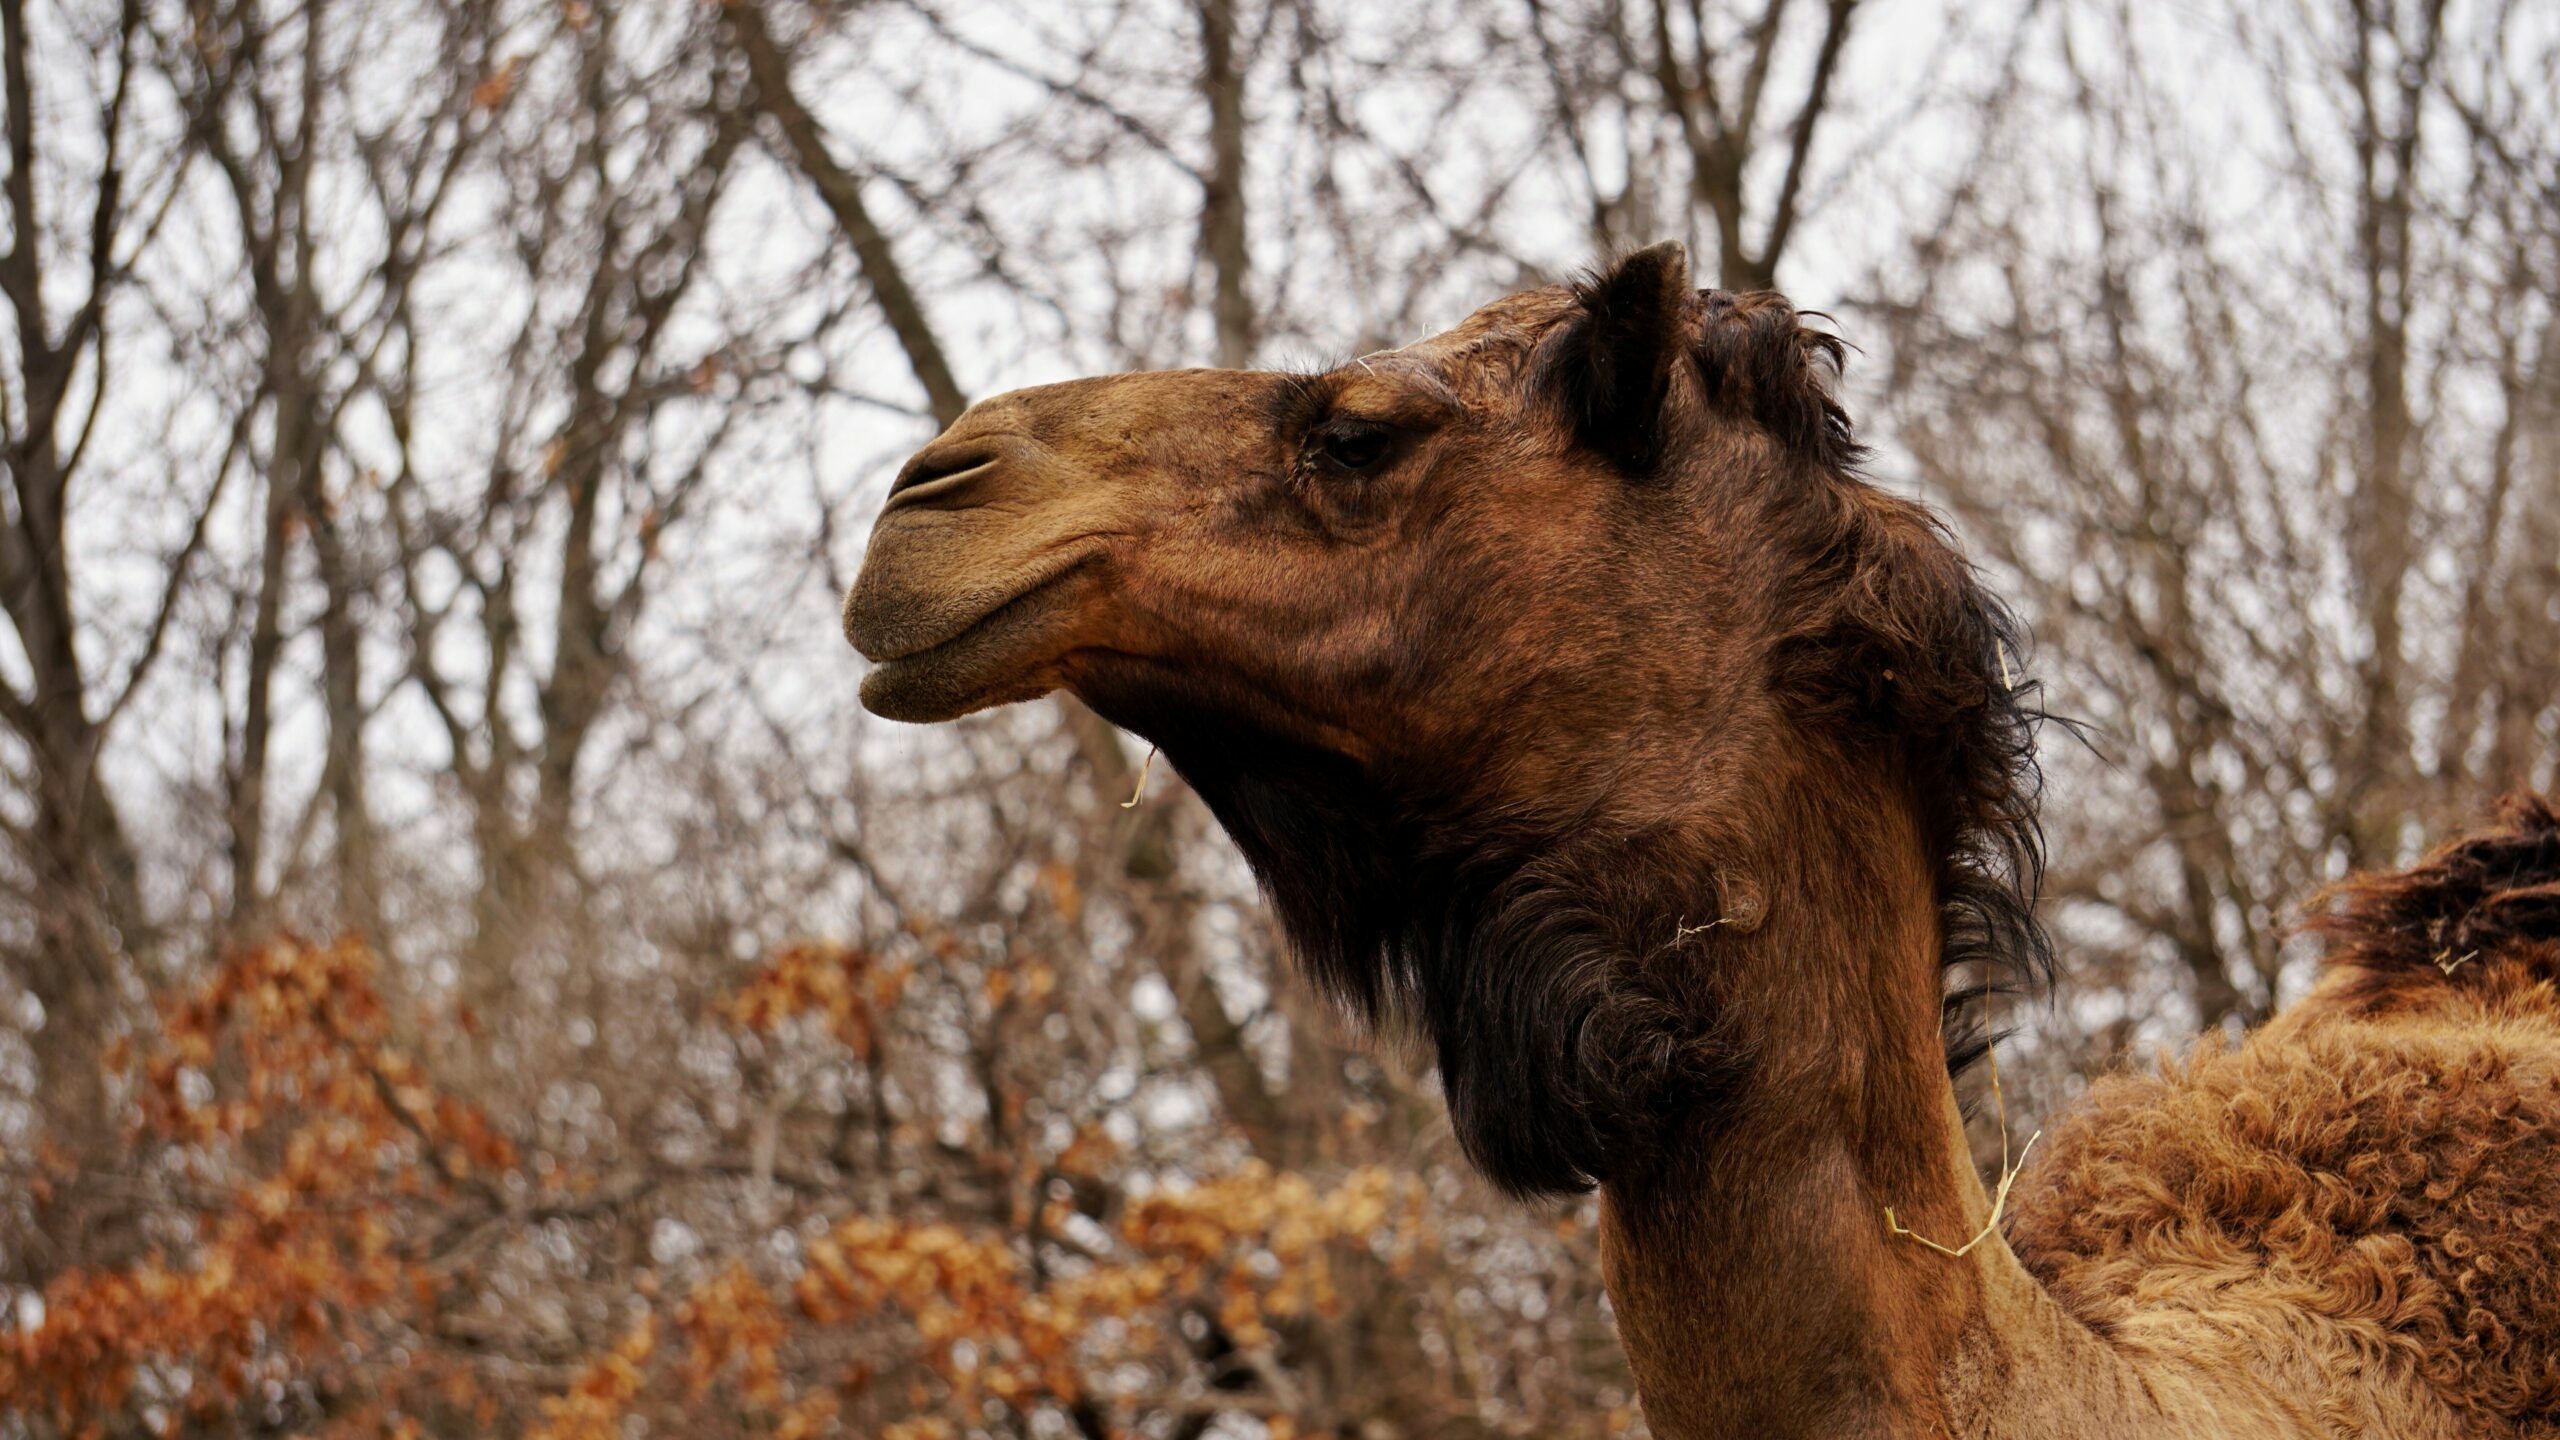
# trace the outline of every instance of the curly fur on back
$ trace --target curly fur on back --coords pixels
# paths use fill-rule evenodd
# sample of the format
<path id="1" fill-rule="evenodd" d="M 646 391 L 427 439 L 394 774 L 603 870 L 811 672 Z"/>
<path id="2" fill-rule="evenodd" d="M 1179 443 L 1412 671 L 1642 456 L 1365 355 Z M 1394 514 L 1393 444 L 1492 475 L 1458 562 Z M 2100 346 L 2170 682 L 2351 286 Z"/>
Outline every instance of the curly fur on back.
<path id="1" fill-rule="evenodd" d="M 2331 891 L 2304 928 L 2329 940 L 2328 968 L 2310 996 L 2232 1050 L 2211 1043 L 2155 1076 L 2110 1078 L 2072 1109 L 2016 1191 L 2007 1235 L 2019 1257 L 2069 1311 L 2126 1347 L 2279 1373 L 2320 1434 L 2560 1436 L 2560 954 L 2560 816 L 2544 797 L 2509 799 L 2496 826 L 2452 843 L 2401 874 L 2355 879 Z M 2417 1425 L 2375 1395 L 2375 1375 L 2394 1374 L 2444 1407 L 2443 1425 Z"/>

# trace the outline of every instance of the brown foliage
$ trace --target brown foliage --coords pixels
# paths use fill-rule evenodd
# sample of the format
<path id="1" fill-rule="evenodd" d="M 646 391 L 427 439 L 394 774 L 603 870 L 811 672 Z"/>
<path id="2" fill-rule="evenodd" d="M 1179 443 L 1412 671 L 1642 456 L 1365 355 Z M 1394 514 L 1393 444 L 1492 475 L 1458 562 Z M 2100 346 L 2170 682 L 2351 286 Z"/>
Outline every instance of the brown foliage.
<path id="1" fill-rule="evenodd" d="M 485 1431 L 522 1406 L 490 1392 L 517 1387 L 461 1349 L 407 1354 L 461 1300 L 439 1256 L 464 1229 L 529 1214 L 518 1147 L 396 1043 L 397 1026 L 364 947 L 281 941 L 242 950 L 165 1010 L 157 1037 L 114 1058 L 134 1097 L 135 1142 L 163 1153 L 189 1218 L 181 1233 L 123 1265 L 66 1269 L 46 1286 L 41 1322 L 0 1334 L 0 1396 L 64 1434 L 188 1433 L 282 1390 L 316 1396 L 315 1432 L 420 1435 L 422 1415 Z M 1208 1314 L 1248 1352 L 1275 1344 L 1275 1326 L 1341 1309 L 1337 1272 L 1345 1254 L 1407 1265 L 1424 1243 L 1419 1182 L 1366 1167 L 1327 1185 L 1251 1162 L 1213 1179 L 1132 1198 L 1113 1231 L 1084 1230 L 1084 1262 L 1036 1264 L 1026 1236 L 993 1226 L 856 1214 L 830 1225 L 797 1264 L 766 1275 L 735 1259 L 669 1300 L 647 1269 L 629 1275 L 620 1336 L 569 1369 L 525 1417 L 536 1440 L 607 1440 L 631 1413 L 742 1414 L 752 1433 L 793 1437 L 856 1433 L 842 1412 L 858 1399 L 886 1433 L 922 1439 L 961 1434 L 990 1401 L 1023 1415 L 1042 1405 L 1100 1407 L 1127 1400 L 1102 1376 L 1127 1361 L 1179 1357 L 1185 1313 Z M 741 1031 L 815 1030 L 868 1060 L 905 976 L 853 948 L 804 944 L 783 949 L 715 1010 Z M 538 1190 L 564 1212 L 602 1191 L 598 1177 L 550 1175 Z M 830 1338 L 857 1332 L 890 1337 L 829 1375 Z M 1063 1200 L 1039 1218 L 1046 1234 L 1077 1223 Z M 1109 1149 L 1088 1137 L 1071 1147 L 1090 1171 Z"/>
<path id="2" fill-rule="evenodd" d="M 879 1015 L 895 1004 L 908 978 L 905 969 L 879 967 L 867 952 L 847 947 L 802 943 L 784 948 L 729 1000 L 725 1013 L 739 1027 L 771 1035 L 802 1016 L 824 1024 L 828 1032 L 861 1060 L 873 1058 Z"/>
<path id="3" fill-rule="evenodd" d="M 138 1405 L 157 1430 L 225 1410 L 254 1385 L 289 1377 L 329 1386 L 345 1381 L 347 1347 L 365 1345 L 372 1311 L 434 1303 L 435 1282 L 400 1241 L 404 1213 L 453 1199 L 458 1188 L 514 1163 L 513 1148 L 476 1111 L 440 1091 L 390 1038 L 390 1022 L 372 981 L 373 957 L 351 942 L 322 948 L 284 941 L 236 952 L 205 984 L 166 1010 L 159 1043 L 145 1059 L 126 1052 L 110 1058 L 136 1092 L 137 1143 L 164 1148 L 186 1211 L 180 1234 L 122 1267 L 66 1270 L 45 1286 L 43 1323 L 0 1335 L 0 1395 L 81 1434 Z"/>

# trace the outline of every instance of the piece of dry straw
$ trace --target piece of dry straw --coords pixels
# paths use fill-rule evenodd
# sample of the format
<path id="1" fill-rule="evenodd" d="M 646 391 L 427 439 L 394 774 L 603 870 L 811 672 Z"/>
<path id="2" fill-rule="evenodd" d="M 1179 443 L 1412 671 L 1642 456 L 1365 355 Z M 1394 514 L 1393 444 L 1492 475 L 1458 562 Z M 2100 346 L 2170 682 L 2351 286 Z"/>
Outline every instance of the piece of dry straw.
<path id="1" fill-rule="evenodd" d="M 1130 799 L 1122 803 L 1120 809 L 1132 809 L 1138 806 L 1143 798 L 1152 763 L 1158 748 L 1152 745 L 1142 765 L 1141 771 Z"/>
<path id="2" fill-rule="evenodd" d="M 2040 1129 L 2019 1149 L 2014 1166 L 2010 1158 L 2004 1098 L 2000 1081 L 1995 1044 L 1989 1051 L 1991 1083 L 2002 1141 L 2002 1173 L 1987 1220 L 1981 1229 L 1959 1246 L 1950 1246 L 1917 1233 L 1900 1223 L 1892 1206 L 1883 1207 L 1889 1233 L 1915 1242 L 1952 1258 L 1963 1258 L 1997 1230 L 2012 1186 L 2034 1144 L 2041 1134 Z"/>

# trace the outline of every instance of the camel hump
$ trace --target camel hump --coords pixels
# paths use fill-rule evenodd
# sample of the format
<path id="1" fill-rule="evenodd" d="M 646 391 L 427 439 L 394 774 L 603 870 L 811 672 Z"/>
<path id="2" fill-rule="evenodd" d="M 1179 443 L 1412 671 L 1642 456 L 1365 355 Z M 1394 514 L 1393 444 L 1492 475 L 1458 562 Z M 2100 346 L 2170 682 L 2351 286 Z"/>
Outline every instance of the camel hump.
<path id="1" fill-rule="evenodd" d="M 2356 966 L 2393 991 L 2429 977 L 2458 981 L 2514 961 L 2541 979 L 2560 981 L 2560 812 L 2551 796 L 2520 790 L 2502 799 L 2490 824 L 2443 844 L 2410 868 L 2395 872 L 2353 876 L 2317 896 L 2301 928 L 2329 941 L 2329 964 Z"/>

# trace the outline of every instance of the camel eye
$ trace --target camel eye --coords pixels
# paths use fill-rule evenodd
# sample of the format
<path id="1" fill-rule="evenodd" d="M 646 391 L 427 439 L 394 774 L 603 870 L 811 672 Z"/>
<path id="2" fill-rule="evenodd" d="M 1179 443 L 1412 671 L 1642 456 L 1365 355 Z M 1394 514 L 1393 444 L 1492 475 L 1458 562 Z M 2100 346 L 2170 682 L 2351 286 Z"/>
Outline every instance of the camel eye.
<path id="1" fill-rule="evenodd" d="M 1393 443 L 1393 433 L 1381 425 L 1331 425 L 1314 436 L 1313 449 L 1328 466 L 1347 472 L 1362 472 L 1372 469 L 1386 459 Z"/>

